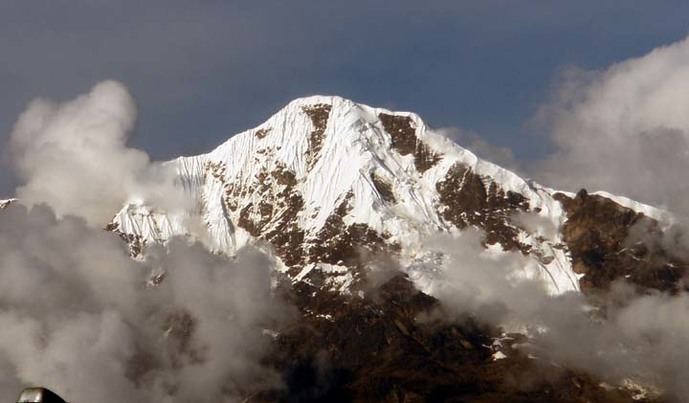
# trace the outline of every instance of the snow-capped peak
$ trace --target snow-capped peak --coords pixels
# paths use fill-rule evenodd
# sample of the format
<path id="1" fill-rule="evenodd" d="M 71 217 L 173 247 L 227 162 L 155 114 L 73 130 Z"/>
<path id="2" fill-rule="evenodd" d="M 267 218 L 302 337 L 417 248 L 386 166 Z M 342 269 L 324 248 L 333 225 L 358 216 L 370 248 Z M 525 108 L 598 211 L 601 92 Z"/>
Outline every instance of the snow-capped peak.
<path id="1" fill-rule="evenodd" d="M 195 202 L 197 209 L 165 212 L 136 202 L 125 206 L 114 218 L 112 228 L 143 244 L 164 241 L 175 235 L 188 235 L 204 241 L 211 249 L 231 255 L 240 247 L 256 240 L 269 241 L 287 271 L 296 277 L 309 266 L 352 268 L 358 266 L 355 258 L 363 250 L 393 252 L 410 267 L 410 275 L 423 287 L 430 275 L 411 263 L 430 259 L 422 246 L 424 238 L 438 232 L 450 232 L 469 226 L 486 230 L 486 243 L 505 250 L 514 249 L 537 256 L 540 262 L 532 275 L 541 276 L 555 293 L 578 289 L 578 275 L 573 272 L 559 233 L 546 239 L 513 222 L 511 215 L 527 212 L 537 215 L 558 229 L 566 218 L 561 205 L 550 190 L 528 182 L 512 172 L 478 158 L 474 154 L 428 128 L 418 115 L 367 106 L 337 96 L 313 96 L 294 100 L 259 126 L 236 135 L 207 154 L 178 158 L 167 163 L 176 171 L 180 191 Z M 328 270 L 351 277 L 351 270 Z"/>

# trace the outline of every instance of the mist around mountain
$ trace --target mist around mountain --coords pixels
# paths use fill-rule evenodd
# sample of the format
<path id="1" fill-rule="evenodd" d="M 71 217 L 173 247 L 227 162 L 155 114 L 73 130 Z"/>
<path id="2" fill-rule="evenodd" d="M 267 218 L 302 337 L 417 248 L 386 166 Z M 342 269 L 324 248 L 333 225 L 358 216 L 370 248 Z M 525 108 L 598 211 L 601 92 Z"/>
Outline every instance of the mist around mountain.
<path id="1" fill-rule="evenodd" d="M 368 106 L 334 96 L 314 96 L 295 100 L 257 127 L 233 136 L 210 153 L 157 163 L 127 144 L 136 120 L 136 105 L 123 84 L 106 80 L 71 101 L 35 100 L 18 119 L 6 150 L 21 184 L 11 199 L 0 205 L 0 393 L 10 399 L 24 386 L 39 383 L 59 392 L 69 401 L 199 401 L 685 401 L 689 396 L 686 384 L 689 300 L 684 279 L 688 266 L 684 174 L 688 145 L 682 110 L 687 45 L 684 41 L 599 71 L 568 78 L 538 116 L 552 131 L 558 151 L 550 158 L 516 173 L 484 160 L 429 126 L 416 114 Z M 571 187 L 593 185 L 589 192 Z M 524 177 L 526 171 L 545 185 Z"/>

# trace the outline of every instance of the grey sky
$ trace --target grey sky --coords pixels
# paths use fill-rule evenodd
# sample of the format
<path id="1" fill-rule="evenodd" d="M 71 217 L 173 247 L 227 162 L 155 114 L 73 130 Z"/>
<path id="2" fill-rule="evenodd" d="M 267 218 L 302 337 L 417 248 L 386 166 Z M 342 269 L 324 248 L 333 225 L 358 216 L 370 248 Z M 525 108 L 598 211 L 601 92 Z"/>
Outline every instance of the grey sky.
<path id="1" fill-rule="evenodd" d="M 419 112 L 432 127 L 457 126 L 480 133 L 487 142 L 512 149 L 520 159 L 542 157 L 548 148 L 545 139 L 531 135 L 524 125 L 547 95 L 552 80 L 563 67 L 574 65 L 589 69 L 601 68 L 687 36 L 688 1 L 545 1 L 451 0 L 429 1 L 216 1 L 152 0 L 148 1 L 62 0 L 41 1 L 5 0 L 0 3 L 0 125 L 3 145 L 12 125 L 29 100 L 40 95 L 64 100 L 86 91 L 98 81 L 112 77 L 127 85 L 139 104 L 139 120 L 133 144 L 159 159 L 207 151 L 238 131 L 255 126 L 292 98 L 316 93 L 337 94 L 360 102 Z M 12 192 L 10 175 L 0 173 L 0 195 Z"/>

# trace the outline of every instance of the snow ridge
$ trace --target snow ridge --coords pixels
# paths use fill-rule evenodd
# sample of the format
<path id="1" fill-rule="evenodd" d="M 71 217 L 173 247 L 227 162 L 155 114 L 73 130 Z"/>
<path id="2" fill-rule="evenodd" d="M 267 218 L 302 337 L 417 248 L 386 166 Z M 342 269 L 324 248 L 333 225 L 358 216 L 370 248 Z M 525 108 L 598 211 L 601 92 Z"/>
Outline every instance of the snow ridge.
<path id="1" fill-rule="evenodd" d="M 431 233 L 456 231 L 458 227 L 442 216 L 443 204 L 438 185 L 458 166 L 464 167 L 481 179 L 486 190 L 493 186 L 507 194 L 521 195 L 527 210 L 559 229 L 565 220 L 565 214 L 550 189 L 526 181 L 512 172 L 479 158 L 474 154 L 428 128 L 418 115 L 362 105 L 336 96 L 314 96 L 295 100 L 257 127 L 236 135 L 207 154 L 178 158 L 166 163 L 176 171 L 179 190 L 196 202 L 194 211 L 162 211 L 141 203 L 130 203 L 115 215 L 112 226 L 119 232 L 135 237 L 145 243 L 164 242 L 175 235 L 190 236 L 203 242 L 214 251 L 231 255 L 243 246 L 261 239 L 274 243 L 288 233 L 305 244 L 312 243 L 317 246 L 325 241 L 323 234 L 340 218 L 343 226 L 358 226 L 378 235 L 388 245 L 394 245 L 403 264 L 407 263 L 410 276 L 423 288 L 433 282 L 433 276 L 412 263 L 431 258 L 423 252 L 422 243 Z M 574 273 L 558 231 L 548 239 L 539 234 L 515 227 L 517 244 L 528 248 L 539 257 L 539 264 L 526 275 L 542 277 L 553 293 L 579 290 L 578 275 Z M 324 262 L 308 254 L 315 246 L 298 256 L 285 252 L 296 245 L 291 240 L 282 242 L 282 256 L 284 270 L 300 281 L 317 267 L 323 272 L 342 272 L 342 262 Z M 335 286 L 342 292 L 352 280 L 347 277 Z M 489 249 L 500 254 L 500 247 Z"/>

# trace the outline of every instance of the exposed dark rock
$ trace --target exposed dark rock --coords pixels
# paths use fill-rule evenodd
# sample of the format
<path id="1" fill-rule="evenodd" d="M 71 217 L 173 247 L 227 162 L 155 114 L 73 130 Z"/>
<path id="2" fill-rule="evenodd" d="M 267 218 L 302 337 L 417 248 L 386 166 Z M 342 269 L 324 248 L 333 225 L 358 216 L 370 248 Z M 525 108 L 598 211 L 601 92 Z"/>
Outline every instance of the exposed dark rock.
<path id="1" fill-rule="evenodd" d="M 418 141 L 415 151 L 415 158 L 414 162 L 416 168 L 421 174 L 436 165 L 441 159 L 441 157 L 430 149 L 424 142 Z"/>
<path id="2" fill-rule="evenodd" d="M 132 257 L 136 257 L 140 256 L 143 251 L 145 245 L 145 241 L 141 239 L 141 237 L 137 235 L 124 233 L 119 230 L 119 225 L 116 223 L 110 223 L 105 226 L 104 229 L 106 231 L 112 232 L 118 236 L 126 243 L 129 250 L 129 255 Z"/>
<path id="3" fill-rule="evenodd" d="M 570 250 L 574 271 L 584 275 L 580 282 L 582 289 L 589 292 L 608 289 L 612 281 L 623 278 L 643 288 L 649 288 L 667 291 L 677 291 L 678 281 L 687 270 L 689 264 L 673 258 L 671 254 L 661 248 L 650 249 L 643 243 L 629 245 L 630 229 L 635 226 L 642 226 L 647 229 L 647 238 L 658 238 L 662 236 L 655 220 L 622 206 L 607 198 L 597 195 L 591 195 L 582 189 L 573 199 L 562 193 L 555 194 L 555 198 L 561 202 L 567 214 L 567 220 L 562 231 L 564 240 Z"/>
<path id="4" fill-rule="evenodd" d="M 262 128 L 264 129 L 260 129 L 255 132 L 255 135 L 258 139 L 262 139 L 268 135 L 268 133 L 273 129 L 271 128 Z"/>
<path id="5" fill-rule="evenodd" d="M 371 174 L 371 179 L 377 192 L 385 202 L 393 204 L 397 202 L 393 189 L 392 185 L 374 173 Z"/>
<path id="6" fill-rule="evenodd" d="M 361 251 L 366 250 L 372 253 L 381 252 L 393 248 L 387 244 L 382 236 L 364 224 L 356 224 L 346 225 L 343 218 L 351 210 L 350 201 L 352 194 L 350 193 L 345 196 L 336 209 L 328 218 L 325 224 L 314 239 L 308 240 L 308 261 L 342 265 L 353 268 L 360 265 Z"/>
<path id="7" fill-rule="evenodd" d="M 382 236 L 363 224 L 346 225 L 342 219 L 349 211 L 351 194 L 347 195 L 327 220 L 324 226 L 314 238 L 305 240 L 306 234 L 298 225 L 297 215 L 302 211 L 304 200 L 295 187 L 297 183 L 295 174 L 279 164 L 272 172 L 262 172 L 257 175 L 255 182 L 248 189 L 230 184 L 225 186 L 225 205 L 232 211 L 238 210 L 237 201 L 244 194 L 252 194 L 259 200 L 258 204 L 250 202 L 239 209 L 238 226 L 256 238 L 270 242 L 276 253 L 287 266 L 294 267 L 294 272 L 298 272 L 303 265 L 310 262 L 318 262 L 342 265 L 353 268 L 360 266 L 360 251 L 375 253 L 383 251 L 394 251 L 397 245 L 388 245 Z M 270 186 L 275 182 L 280 186 Z"/>
<path id="8" fill-rule="evenodd" d="M 304 231 L 297 224 L 296 217 L 303 205 L 303 200 L 300 194 L 293 193 L 287 200 L 286 207 L 280 215 L 274 229 L 266 234 L 264 238 L 271 243 L 282 260 L 288 266 L 293 266 L 303 262 Z"/>
<path id="9" fill-rule="evenodd" d="M 239 218 L 237 223 L 239 227 L 243 228 L 245 230 L 254 237 L 258 237 L 261 233 L 261 227 L 252 220 L 251 215 L 253 208 L 253 203 L 249 203 L 240 210 Z"/>
<path id="10" fill-rule="evenodd" d="M 440 161 L 441 157 L 434 152 L 416 136 L 416 129 L 414 128 L 412 119 L 407 116 L 391 115 L 382 113 L 378 115 L 385 129 L 391 137 L 392 145 L 402 156 L 413 154 L 415 166 L 418 172 L 422 173 L 429 169 Z"/>
<path id="11" fill-rule="evenodd" d="M 309 116 L 312 121 L 314 128 L 309 137 L 309 147 L 307 157 L 307 161 L 309 168 L 313 167 L 320 156 L 320 152 L 323 144 L 325 132 L 331 109 L 331 105 L 325 104 L 316 104 L 303 107 L 303 111 Z"/>
<path id="12" fill-rule="evenodd" d="M 441 216 L 450 223 L 461 229 L 471 225 L 484 229 L 486 233 L 485 243 L 490 244 L 500 243 L 505 250 L 517 249 L 528 253 L 528 246 L 522 244 L 517 240 L 518 231 L 516 227 L 510 223 L 509 219 L 511 215 L 519 211 L 527 211 L 529 207 L 528 202 L 525 197 L 520 194 L 510 191 L 506 192 L 487 177 L 485 180 L 464 165 L 457 163 L 450 168 L 444 179 L 437 183 L 436 188 L 440 196 L 440 201 L 443 206 Z M 489 182 L 488 188 L 484 182 Z"/>
<path id="13" fill-rule="evenodd" d="M 405 116 L 391 115 L 382 113 L 378 116 L 385 129 L 391 137 L 392 145 L 399 153 L 401 155 L 406 155 L 413 154 L 416 149 L 417 138 L 411 117 Z"/>
<path id="14" fill-rule="evenodd" d="M 283 166 L 279 166 L 270 173 L 276 180 L 278 184 L 285 186 L 291 190 L 297 183 L 296 177 L 294 173 Z"/>

